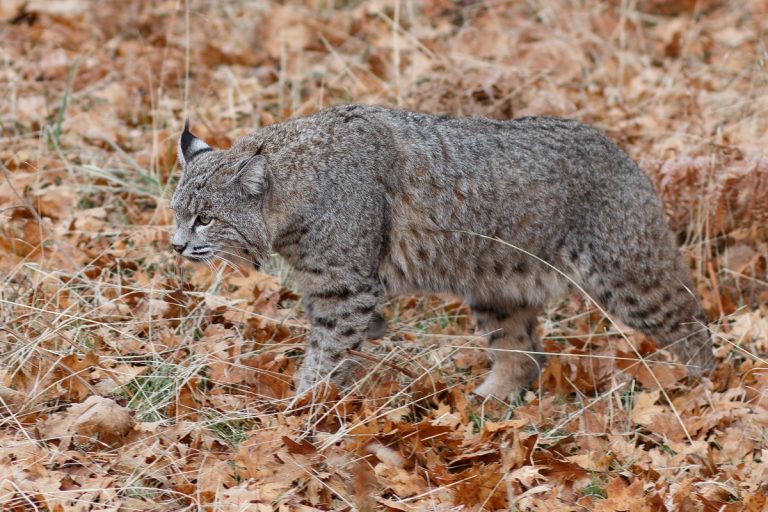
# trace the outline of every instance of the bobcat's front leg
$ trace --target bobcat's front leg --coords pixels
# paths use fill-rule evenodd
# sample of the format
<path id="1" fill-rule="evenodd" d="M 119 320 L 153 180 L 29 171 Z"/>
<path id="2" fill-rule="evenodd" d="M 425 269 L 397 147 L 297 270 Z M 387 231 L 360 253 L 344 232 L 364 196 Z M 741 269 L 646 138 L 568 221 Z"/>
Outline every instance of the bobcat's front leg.
<path id="1" fill-rule="evenodd" d="M 297 389 L 297 395 L 306 391 L 319 382 L 327 378 L 332 382 L 340 386 L 348 385 L 357 364 L 349 354 L 348 349 L 357 350 L 368 336 L 370 325 L 375 322 L 374 316 L 380 293 L 378 283 L 371 280 L 361 280 L 351 279 L 347 282 L 339 282 L 335 279 L 314 279 L 305 286 L 304 303 L 311 322 L 311 331 L 307 342 L 304 362 L 299 374 Z"/>

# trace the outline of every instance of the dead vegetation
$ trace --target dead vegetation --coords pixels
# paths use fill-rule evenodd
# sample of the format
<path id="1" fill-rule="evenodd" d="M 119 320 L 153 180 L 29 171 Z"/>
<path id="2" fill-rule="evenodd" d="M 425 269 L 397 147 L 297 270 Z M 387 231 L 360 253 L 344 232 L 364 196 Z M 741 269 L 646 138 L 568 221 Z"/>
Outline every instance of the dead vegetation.
<path id="1" fill-rule="evenodd" d="M 2 0 L 0 4 L 0 137 L 0 504 L 4 510 L 439 510 L 767 511 L 768 451 L 768 275 L 768 87 L 765 0 L 486 1 L 256 2 L 151 2 Z M 574 117 L 600 126 L 638 160 L 656 183 L 689 260 L 719 343 L 719 368 L 702 382 L 689 381 L 679 365 L 641 365 L 629 342 L 646 356 L 654 343 L 631 333 L 628 340 L 581 296 L 551 305 L 543 329 L 550 361 L 536 387 L 512 403 L 468 403 L 466 396 L 489 366 L 464 305 L 443 299 L 406 297 L 388 303 L 389 335 L 367 346 L 361 385 L 347 395 L 333 390 L 286 413 L 307 324 L 287 268 L 276 260 L 269 275 L 193 266 L 174 259 L 167 249 L 173 220 L 166 204 L 175 178 L 175 139 L 186 116 L 210 143 L 224 146 L 258 126 L 352 100 L 445 113 L 497 117 L 548 114 Z"/>

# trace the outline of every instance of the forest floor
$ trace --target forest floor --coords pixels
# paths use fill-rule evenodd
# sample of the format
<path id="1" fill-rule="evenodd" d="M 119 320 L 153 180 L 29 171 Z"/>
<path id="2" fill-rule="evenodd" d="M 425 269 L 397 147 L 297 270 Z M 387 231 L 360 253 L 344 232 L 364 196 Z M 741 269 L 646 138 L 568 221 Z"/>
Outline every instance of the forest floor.
<path id="1" fill-rule="evenodd" d="M 4 0 L 0 3 L 0 465 L 1 510 L 85 511 L 90 510 L 321 510 L 768 511 L 768 48 L 767 0 L 473 1 L 469 0 L 268 2 Z M 573 117 L 600 127 L 639 163 L 656 185 L 708 313 L 717 346 L 718 368 L 700 380 L 690 379 L 683 366 L 647 365 L 637 357 L 654 351 L 654 342 L 606 319 L 588 298 L 575 294 L 549 305 L 540 332 L 550 356 L 539 381 L 514 401 L 475 403 L 466 398 L 490 367 L 466 305 L 446 297 L 399 297 L 386 303 L 387 336 L 366 345 L 365 376 L 356 387 L 288 408 L 308 326 L 289 268 L 275 258 L 267 273 L 192 265 L 168 251 L 174 220 L 167 202 L 179 175 L 174 149 L 185 118 L 190 117 L 195 133 L 220 148 L 261 126 L 347 102 L 374 103 L 438 113 L 501 118 L 543 114 Z"/>

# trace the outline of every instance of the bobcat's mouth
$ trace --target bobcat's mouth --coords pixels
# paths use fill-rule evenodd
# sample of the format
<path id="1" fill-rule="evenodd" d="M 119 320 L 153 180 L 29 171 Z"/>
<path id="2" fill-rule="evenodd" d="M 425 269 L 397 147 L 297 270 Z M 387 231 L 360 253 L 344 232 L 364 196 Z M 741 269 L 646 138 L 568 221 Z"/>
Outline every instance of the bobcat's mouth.
<path id="1" fill-rule="evenodd" d="M 192 261 L 199 262 L 212 259 L 214 256 L 214 252 L 210 246 L 205 246 L 207 247 L 195 248 L 188 254 L 183 255 L 188 259 Z"/>
<path id="2" fill-rule="evenodd" d="M 213 258 L 213 252 L 209 252 L 204 255 L 186 255 L 185 257 L 189 260 L 195 262 L 203 262 L 207 260 L 209 260 Z"/>

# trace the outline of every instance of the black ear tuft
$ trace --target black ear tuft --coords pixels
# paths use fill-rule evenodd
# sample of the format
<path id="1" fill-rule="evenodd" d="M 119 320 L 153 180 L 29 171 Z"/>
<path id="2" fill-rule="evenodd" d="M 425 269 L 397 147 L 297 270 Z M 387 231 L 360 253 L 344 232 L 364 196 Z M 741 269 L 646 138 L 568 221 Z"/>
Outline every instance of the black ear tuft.
<path id="1" fill-rule="evenodd" d="M 180 148 L 185 155 L 190 148 L 192 141 L 196 138 L 189 130 L 189 121 L 190 120 L 186 119 L 184 125 L 184 129 L 181 135 L 180 140 Z"/>
<path id="2" fill-rule="evenodd" d="M 184 129 L 179 139 L 178 148 L 178 157 L 183 166 L 185 166 L 201 153 L 214 150 L 210 146 L 189 131 L 189 121 L 185 119 Z"/>

